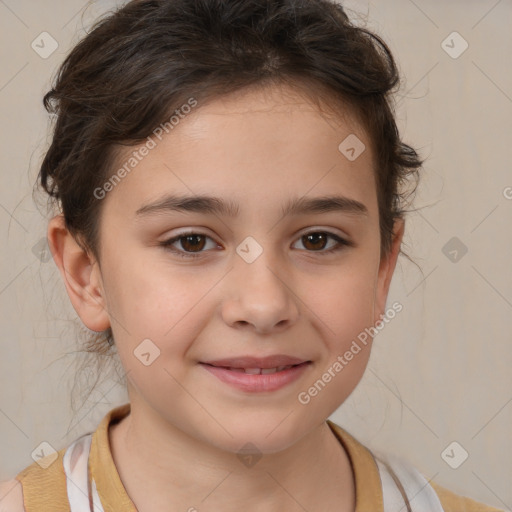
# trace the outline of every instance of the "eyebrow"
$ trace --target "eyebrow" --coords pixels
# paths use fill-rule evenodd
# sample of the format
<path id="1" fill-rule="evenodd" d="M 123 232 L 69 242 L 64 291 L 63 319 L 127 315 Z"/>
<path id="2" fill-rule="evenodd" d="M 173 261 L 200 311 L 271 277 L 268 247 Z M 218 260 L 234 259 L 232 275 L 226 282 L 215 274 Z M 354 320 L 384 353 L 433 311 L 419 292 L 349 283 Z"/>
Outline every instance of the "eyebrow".
<path id="1" fill-rule="evenodd" d="M 163 198 L 151 203 L 145 204 L 136 211 L 136 216 L 142 216 L 165 213 L 169 211 L 187 212 L 207 214 L 216 214 L 234 218 L 238 217 L 240 210 L 238 203 L 206 195 L 168 195 Z M 292 215 L 337 212 L 361 216 L 368 215 L 368 209 L 364 204 L 354 199 L 339 195 L 330 195 L 313 198 L 306 197 L 290 199 L 281 211 L 283 217 Z"/>

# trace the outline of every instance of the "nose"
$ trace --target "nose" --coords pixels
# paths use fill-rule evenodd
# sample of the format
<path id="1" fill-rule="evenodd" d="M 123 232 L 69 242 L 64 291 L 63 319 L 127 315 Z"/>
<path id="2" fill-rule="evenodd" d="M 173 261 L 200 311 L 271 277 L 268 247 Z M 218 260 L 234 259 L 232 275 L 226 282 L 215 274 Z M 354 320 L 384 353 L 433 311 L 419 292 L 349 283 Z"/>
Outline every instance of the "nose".
<path id="1" fill-rule="evenodd" d="M 298 304 L 299 300 L 288 272 L 284 272 L 280 266 L 266 257 L 266 250 L 254 261 L 250 264 L 240 258 L 227 277 L 228 281 L 227 285 L 229 289 L 225 295 L 222 307 L 222 316 L 227 325 L 234 328 L 249 330 L 261 334 L 267 334 L 284 330 L 291 327 L 297 321 L 299 314 Z"/>

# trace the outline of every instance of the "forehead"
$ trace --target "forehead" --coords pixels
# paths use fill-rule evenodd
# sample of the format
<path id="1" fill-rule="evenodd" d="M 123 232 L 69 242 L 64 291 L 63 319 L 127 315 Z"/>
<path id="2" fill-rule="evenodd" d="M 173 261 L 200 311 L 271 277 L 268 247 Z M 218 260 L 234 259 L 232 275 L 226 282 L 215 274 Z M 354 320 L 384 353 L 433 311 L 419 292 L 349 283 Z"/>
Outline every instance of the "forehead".
<path id="1" fill-rule="evenodd" d="M 223 196 L 240 204 L 242 210 L 251 206 L 256 209 L 273 198 L 280 203 L 278 208 L 291 197 L 330 194 L 333 190 L 368 204 L 368 209 L 372 210 L 375 197 L 375 186 L 371 145 L 362 127 L 349 109 L 340 112 L 322 111 L 299 90 L 281 86 L 245 90 L 200 104 L 187 114 L 176 117 L 174 124 L 158 138 L 154 135 L 150 136 L 152 148 L 108 195 L 107 202 L 118 208 L 131 208 L 133 214 L 144 204 L 161 196 L 166 192 Z M 118 153 L 114 170 L 123 166 L 143 145 Z M 354 141 L 360 145 L 355 148 L 359 154 L 355 160 L 345 146 L 354 146 Z"/>
<path id="2" fill-rule="evenodd" d="M 214 124 L 225 129 L 232 127 L 234 133 L 244 122 L 250 122 L 262 136 L 266 131 L 278 140 L 284 140 L 292 134 L 297 142 L 297 149 L 301 139 L 308 138 L 317 143 L 330 132 L 332 136 L 338 137 L 345 132 L 358 133 L 361 139 L 368 138 L 362 125 L 349 104 L 341 104 L 328 95 L 327 91 L 319 88 L 310 90 L 304 85 L 291 86 L 282 83 L 273 85 L 259 85 L 247 88 L 219 97 L 214 97 L 202 103 L 194 115 L 186 116 L 189 133 L 194 131 L 198 135 L 203 127 Z M 279 130 L 288 123 L 292 131 L 285 133 Z"/>

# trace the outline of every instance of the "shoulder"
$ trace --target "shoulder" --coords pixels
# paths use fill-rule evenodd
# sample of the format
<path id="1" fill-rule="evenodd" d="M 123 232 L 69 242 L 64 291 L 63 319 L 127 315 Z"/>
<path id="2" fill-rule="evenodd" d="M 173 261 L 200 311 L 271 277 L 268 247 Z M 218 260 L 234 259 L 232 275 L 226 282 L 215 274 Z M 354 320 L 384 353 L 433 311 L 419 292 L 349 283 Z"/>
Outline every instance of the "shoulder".
<path id="1" fill-rule="evenodd" d="M 492 507 L 476 501 L 466 496 L 458 495 L 451 491 L 433 482 L 430 484 L 437 494 L 445 512 L 504 512 L 504 509 L 500 509 Z"/>
<path id="2" fill-rule="evenodd" d="M 8 512 L 25 512 L 23 500 L 23 494 L 22 485 L 20 481 L 14 478 L 14 479 L 8 481 L 0 482 L 0 510 Z"/>
<path id="3" fill-rule="evenodd" d="M 389 502 L 395 501 L 393 495 L 398 496 L 392 481 L 395 481 L 396 486 L 402 487 L 400 492 L 406 495 L 412 505 L 416 505 L 418 510 L 437 510 L 445 512 L 505 512 L 504 509 L 499 509 L 476 501 L 468 497 L 457 494 L 432 481 L 429 482 L 421 472 L 406 460 L 388 454 L 376 460 L 381 474 L 385 503 L 387 498 Z"/>
<path id="4" fill-rule="evenodd" d="M 69 503 L 67 498 L 66 477 L 63 466 L 62 461 L 66 448 L 60 451 L 42 458 L 28 466 L 18 473 L 13 480 L 4 483 L 0 495 L 5 494 L 5 502 L 0 500 L 0 512 L 69 512 Z"/>

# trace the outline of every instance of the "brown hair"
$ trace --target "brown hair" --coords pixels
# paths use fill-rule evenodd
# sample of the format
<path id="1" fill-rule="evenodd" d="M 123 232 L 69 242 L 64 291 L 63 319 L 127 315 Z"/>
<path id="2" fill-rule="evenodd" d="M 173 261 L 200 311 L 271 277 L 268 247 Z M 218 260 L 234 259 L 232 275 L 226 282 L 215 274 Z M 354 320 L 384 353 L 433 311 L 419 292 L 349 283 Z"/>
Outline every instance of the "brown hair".
<path id="1" fill-rule="evenodd" d="M 331 0 L 135 0 L 99 20 L 87 36 L 74 47 L 61 66 L 52 89 L 43 97 L 47 112 L 57 114 L 52 141 L 40 169 L 39 180 L 42 187 L 61 207 L 67 227 L 80 243 L 97 257 L 99 253 L 99 219 L 103 202 L 95 197 L 94 190 L 103 185 L 110 174 L 119 148 L 138 144 L 151 135 L 156 127 L 169 119 L 169 115 L 193 96 L 199 103 L 252 86 L 287 83 L 301 88 L 314 98 L 322 98 L 335 109 L 344 103 L 350 106 L 367 133 L 373 149 L 381 238 L 381 256 L 387 255 L 391 245 L 394 220 L 403 216 L 407 193 L 402 187 L 410 177 L 417 179 L 422 162 L 414 149 L 400 140 L 390 96 L 399 86 L 399 74 L 391 52 L 379 36 L 350 22 L 342 6 Z"/>

